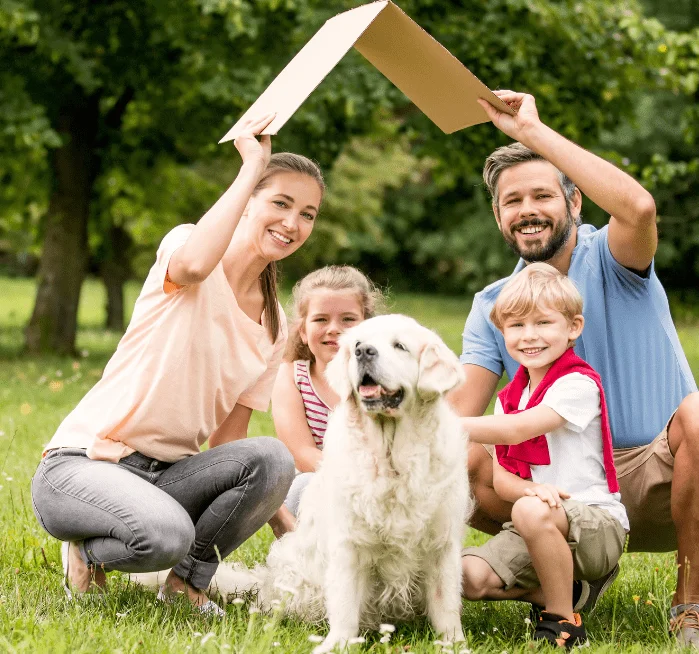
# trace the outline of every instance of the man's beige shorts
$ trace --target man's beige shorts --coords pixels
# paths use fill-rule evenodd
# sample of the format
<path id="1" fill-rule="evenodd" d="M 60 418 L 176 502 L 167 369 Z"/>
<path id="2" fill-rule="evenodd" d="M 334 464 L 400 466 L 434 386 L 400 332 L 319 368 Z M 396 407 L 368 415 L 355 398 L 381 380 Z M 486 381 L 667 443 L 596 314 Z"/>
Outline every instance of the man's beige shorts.
<path id="1" fill-rule="evenodd" d="M 667 432 L 672 417 L 664 430 L 648 445 L 632 448 L 614 450 L 614 456 L 622 502 L 626 508 L 630 526 L 629 540 L 627 550 L 641 552 L 669 552 L 677 550 L 677 542 L 675 530 L 671 515 L 670 495 L 674 464 L 674 458 L 669 448 Z M 484 446 L 492 457 L 494 450 L 493 446 Z"/>
<path id="2" fill-rule="evenodd" d="M 568 544 L 573 557 L 575 579 L 592 581 L 600 578 L 612 570 L 623 553 L 626 537 L 626 533 L 619 521 L 606 511 L 595 506 L 591 506 L 572 500 L 564 500 L 562 504 L 569 521 Z M 540 585 L 525 543 L 511 521 L 503 524 L 503 530 L 480 547 L 471 547 L 463 550 L 462 556 L 476 556 L 486 561 L 496 574 L 503 580 L 506 590 L 515 586 L 526 588 L 534 588 Z"/>

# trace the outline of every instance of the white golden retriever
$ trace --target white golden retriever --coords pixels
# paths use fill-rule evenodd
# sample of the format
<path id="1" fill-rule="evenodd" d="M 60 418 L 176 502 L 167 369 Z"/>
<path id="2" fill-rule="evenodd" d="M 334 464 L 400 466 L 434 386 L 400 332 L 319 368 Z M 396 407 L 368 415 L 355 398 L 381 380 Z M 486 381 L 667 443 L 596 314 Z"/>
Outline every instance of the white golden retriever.
<path id="1" fill-rule="evenodd" d="M 328 652 L 358 636 L 360 628 L 376 628 L 381 623 L 426 614 L 437 632 L 448 640 L 464 640 L 461 622 L 461 543 L 464 525 L 471 509 L 466 472 L 466 440 L 458 419 L 444 400 L 444 394 L 463 380 L 463 371 L 456 357 L 435 333 L 402 315 L 373 317 L 342 335 L 339 352 L 328 366 L 327 377 L 341 401 L 330 417 L 321 466 L 305 490 L 301 501 L 296 529 L 272 545 L 266 563 L 248 572 L 222 564 L 211 585 L 224 596 L 255 587 L 260 608 L 269 609 L 279 602 L 285 612 L 312 622 L 328 619 L 330 627 L 327 637 L 313 652 Z"/>

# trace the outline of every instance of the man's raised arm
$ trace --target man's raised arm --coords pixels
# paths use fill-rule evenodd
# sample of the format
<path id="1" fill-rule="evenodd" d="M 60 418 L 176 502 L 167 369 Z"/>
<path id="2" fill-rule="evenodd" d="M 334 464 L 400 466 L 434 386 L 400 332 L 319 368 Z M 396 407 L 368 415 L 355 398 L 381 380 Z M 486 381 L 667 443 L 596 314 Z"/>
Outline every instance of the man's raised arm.
<path id="1" fill-rule="evenodd" d="M 479 100 L 493 123 L 503 132 L 539 154 L 570 178 L 582 192 L 611 216 L 609 224 L 608 239 L 612 255 L 621 265 L 636 271 L 644 271 L 650 266 L 657 247 L 656 209 L 653 197 L 635 180 L 612 164 L 575 144 L 545 125 L 539 118 L 534 98 L 530 95 L 502 90 L 494 93 L 518 112 L 514 116 L 501 112 L 485 101 Z"/>

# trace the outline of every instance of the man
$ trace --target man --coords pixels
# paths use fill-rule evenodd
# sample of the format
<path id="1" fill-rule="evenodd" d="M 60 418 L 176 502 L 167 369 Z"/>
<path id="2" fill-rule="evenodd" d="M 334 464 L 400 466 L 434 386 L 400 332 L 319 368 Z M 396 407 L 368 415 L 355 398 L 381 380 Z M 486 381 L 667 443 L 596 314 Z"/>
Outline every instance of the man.
<path id="1" fill-rule="evenodd" d="M 494 124 L 518 143 L 497 150 L 487 159 L 483 177 L 492 196 L 494 216 L 506 242 L 522 259 L 516 270 L 533 261 L 546 261 L 573 280 L 584 297 L 585 330 L 574 349 L 601 374 L 609 407 L 621 493 L 631 524 L 629 551 L 678 551 L 678 583 L 672 603 L 670 624 L 681 643 L 699 647 L 699 557 L 695 543 L 699 542 L 699 490 L 694 474 L 699 468 L 699 394 L 670 316 L 666 295 L 655 273 L 653 259 L 658 242 L 654 199 L 636 181 L 609 163 L 569 141 L 540 121 L 533 96 L 509 91 L 498 91 L 496 95 L 518 111 L 514 117 L 498 110 L 483 100 L 478 100 Z M 468 381 L 451 396 L 461 416 L 478 416 L 486 410 L 504 370 L 511 379 L 518 365 L 506 352 L 502 336 L 489 320 L 490 310 L 506 280 L 500 280 L 477 294 L 464 330 L 462 358 Z M 471 525 L 488 533 L 496 533 L 510 517 L 511 505 L 499 498 L 493 490 L 491 452 L 474 442 L 469 449 L 469 472 L 478 508 Z M 581 224 L 582 192 L 611 215 L 608 225 L 600 230 Z"/>

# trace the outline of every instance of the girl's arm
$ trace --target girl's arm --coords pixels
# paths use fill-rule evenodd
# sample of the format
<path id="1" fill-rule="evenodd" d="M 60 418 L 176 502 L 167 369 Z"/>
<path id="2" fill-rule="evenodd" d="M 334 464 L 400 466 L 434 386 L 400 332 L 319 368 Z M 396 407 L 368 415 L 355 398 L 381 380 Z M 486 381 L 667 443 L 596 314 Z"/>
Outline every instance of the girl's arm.
<path id="1" fill-rule="evenodd" d="M 271 155 L 271 138 L 267 135 L 261 137 L 259 142 L 256 137 L 274 118 L 274 114 L 268 114 L 260 118 L 248 120 L 241 133 L 235 140 L 235 146 L 239 151 L 243 160 L 242 167 L 233 183 L 199 221 L 185 244 L 174 252 L 169 260 L 168 273 L 170 280 L 180 286 L 199 283 L 206 279 L 223 257 L 254 189 L 267 166 Z"/>
<path id="2" fill-rule="evenodd" d="M 460 418 L 462 426 L 469 434 L 470 441 L 489 444 L 515 445 L 535 437 L 552 431 L 564 425 L 567 421 L 549 406 L 539 405 L 515 414 L 506 414 Z"/>
<path id="3" fill-rule="evenodd" d="M 234 408 L 228 416 L 215 432 L 208 438 L 209 447 L 214 447 L 229 442 L 246 438 L 250 419 L 253 410 L 240 404 L 236 404 Z"/>
<path id="4" fill-rule="evenodd" d="M 322 452 L 316 445 L 306 418 L 302 396 L 294 382 L 293 362 L 283 362 L 280 367 L 272 393 L 272 412 L 277 436 L 287 447 L 294 457 L 296 468 L 302 472 L 314 472 L 322 458 Z"/>

